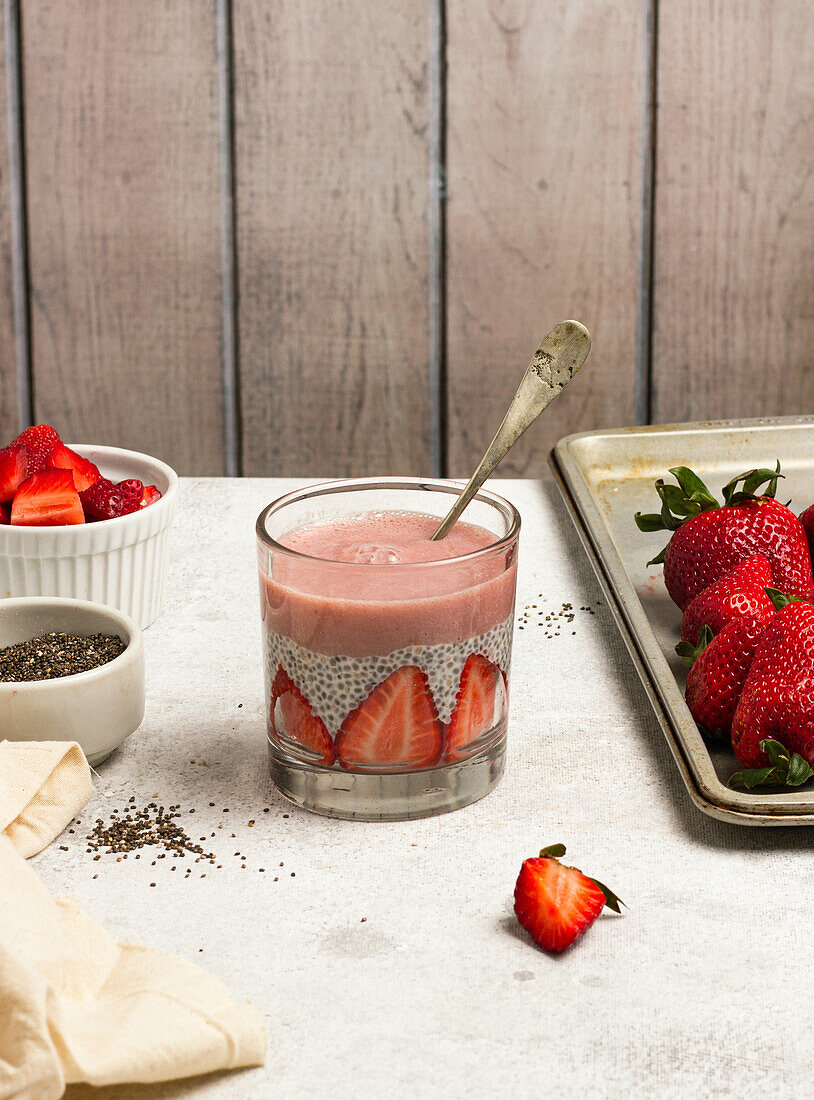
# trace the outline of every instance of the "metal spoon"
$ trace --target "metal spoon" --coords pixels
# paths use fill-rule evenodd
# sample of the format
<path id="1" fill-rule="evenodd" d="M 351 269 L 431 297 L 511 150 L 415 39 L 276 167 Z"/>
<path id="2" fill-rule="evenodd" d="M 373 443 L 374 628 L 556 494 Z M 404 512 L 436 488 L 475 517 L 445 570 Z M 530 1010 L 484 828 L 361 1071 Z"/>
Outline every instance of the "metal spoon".
<path id="1" fill-rule="evenodd" d="M 477 468 L 453 506 L 432 536 L 432 541 L 444 538 L 461 515 L 485 480 L 493 471 L 520 437 L 571 380 L 583 364 L 590 350 L 591 340 L 588 330 L 579 322 L 567 320 L 555 325 L 540 342 L 498 430 Z"/>

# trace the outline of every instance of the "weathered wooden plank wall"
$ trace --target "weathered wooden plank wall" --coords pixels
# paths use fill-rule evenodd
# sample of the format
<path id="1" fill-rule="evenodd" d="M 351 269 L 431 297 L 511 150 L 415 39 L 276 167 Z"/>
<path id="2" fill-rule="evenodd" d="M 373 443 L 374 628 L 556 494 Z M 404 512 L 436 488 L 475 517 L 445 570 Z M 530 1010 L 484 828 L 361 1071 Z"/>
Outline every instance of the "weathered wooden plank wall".
<path id="1" fill-rule="evenodd" d="M 182 468 L 212 475 L 223 471 L 219 113 L 215 5 L 192 0 L 157 3 L 152 0 L 24 0 L 22 26 L 32 370 L 35 417 L 59 424 L 67 439 L 100 439 L 169 456 Z"/>
<path id="2" fill-rule="evenodd" d="M 4 24 L 0 29 L 2 44 L 0 51 L 0 431 L 3 441 L 16 432 L 23 413 L 18 383 L 17 349 L 14 330 L 14 284 L 12 228 L 12 179 L 10 167 L 12 158 L 9 139 L 9 116 L 7 58 L 7 32 Z M 12 94 L 16 94 L 16 88 L 12 83 Z"/>
<path id="3" fill-rule="evenodd" d="M 658 75 L 659 102 L 654 267 L 653 416 L 656 421 L 814 412 L 814 63 L 814 13 L 809 0 L 741 0 L 711 4 L 706 0 L 661 4 Z"/>
<path id="4" fill-rule="evenodd" d="M 568 316 L 584 321 L 593 335 L 593 350 L 585 370 L 506 460 L 502 472 L 533 477 L 545 468 L 546 451 L 567 431 L 635 421 L 636 333 L 641 252 L 644 53 L 643 7 L 598 0 L 572 0 L 568 3 L 494 3 L 490 0 L 448 0 L 447 301 L 448 305 L 449 473 L 460 476 L 474 468 L 502 415 L 535 345 L 550 326 Z"/>
<path id="5" fill-rule="evenodd" d="M 236 181 L 243 472 L 253 475 L 308 469 L 320 474 L 427 471 L 429 458 L 428 293 L 428 8 L 406 0 L 387 0 L 363 5 L 347 0 L 330 4 L 330 17 L 302 0 L 234 0 Z"/>
<path id="6" fill-rule="evenodd" d="M 584 372 L 505 465 L 505 473 L 539 475 L 550 443 L 564 432 L 639 421 L 799 411 L 813 406 L 814 378 L 806 357 L 814 335 L 814 263 L 808 244 L 814 219 L 814 83 L 811 66 L 794 62 L 814 49 L 814 23 L 804 0 L 640 0 L 628 6 L 605 0 L 389 0 L 373 5 L 307 0 L 5 0 L 0 100 L 0 435 L 7 437 L 32 416 L 53 420 L 68 437 L 140 447 L 166 458 L 182 472 L 327 475 L 384 472 L 465 474 L 487 441 L 537 340 L 548 325 L 570 314 L 592 328 L 595 348 Z"/>

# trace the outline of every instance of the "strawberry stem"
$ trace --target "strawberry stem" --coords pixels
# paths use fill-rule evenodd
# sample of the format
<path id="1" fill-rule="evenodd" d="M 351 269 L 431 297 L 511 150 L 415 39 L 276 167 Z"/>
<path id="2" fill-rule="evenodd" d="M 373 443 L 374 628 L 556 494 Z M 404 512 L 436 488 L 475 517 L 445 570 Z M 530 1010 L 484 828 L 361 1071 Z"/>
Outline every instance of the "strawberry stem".
<path id="1" fill-rule="evenodd" d="M 540 858 L 558 858 L 564 856 L 566 852 L 566 848 L 563 844 L 559 843 L 548 846 L 540 851 Z"/>

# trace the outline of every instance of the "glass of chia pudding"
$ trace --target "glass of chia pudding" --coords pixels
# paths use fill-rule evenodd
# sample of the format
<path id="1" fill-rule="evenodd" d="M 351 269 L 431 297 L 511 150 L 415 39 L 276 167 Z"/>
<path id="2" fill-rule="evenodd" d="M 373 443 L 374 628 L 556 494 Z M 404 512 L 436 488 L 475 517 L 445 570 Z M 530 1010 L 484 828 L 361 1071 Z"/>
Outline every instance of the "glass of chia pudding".
<path id="1" fill-rule="evenodd" d="M 261 512 L 257 524 L 269 759 L 272 779 L 285 796 L 307 809 L 332 816 L 368 820 L 410 819 L 453 810 L 481 798 L 496 785 L 504 769 L 510 668 L 520 517 L 514 506 L 495 494 L 482 489 L 444 540 L 432 541 L 430 537 L 462 489 L 449 481 L 411 478 L 370 478 L 327 483 L 298 490 L 276 500 Z"/>

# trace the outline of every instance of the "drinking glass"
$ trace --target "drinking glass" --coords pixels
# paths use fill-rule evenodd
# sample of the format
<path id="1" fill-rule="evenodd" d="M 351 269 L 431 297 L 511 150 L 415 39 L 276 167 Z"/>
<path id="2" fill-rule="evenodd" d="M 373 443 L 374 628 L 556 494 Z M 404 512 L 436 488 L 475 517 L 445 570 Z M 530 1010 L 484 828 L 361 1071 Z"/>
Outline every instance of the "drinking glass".
<path id="1" fill-rule="evenodd" d="M 356 479 L 320 484 L 291 492 L 268 505 L 257 518 L 257 535 L 270 774 L 278 789 L 294 803 L 323 815 L 366 820 L 411 819 L 453 810 L 483 797 L 498 783 L 504 768 L 520 517 L 513 505 L 491 491 L 479 490 L 460 522 L 484 528 L 492 540 L 481 549 L 436 561 L 393 563 L 386 549 L 373 546 L 366 561 L 341 562 L 311 556 L 285 545 L 288 534 L 310 525 L 341 524 L 349 519 L 388 512 L 434 516 L 440 523 L 462 486 L 445 480 L 392 477 Z M 377 725 L 387 713 L 387 731 Z"/>

